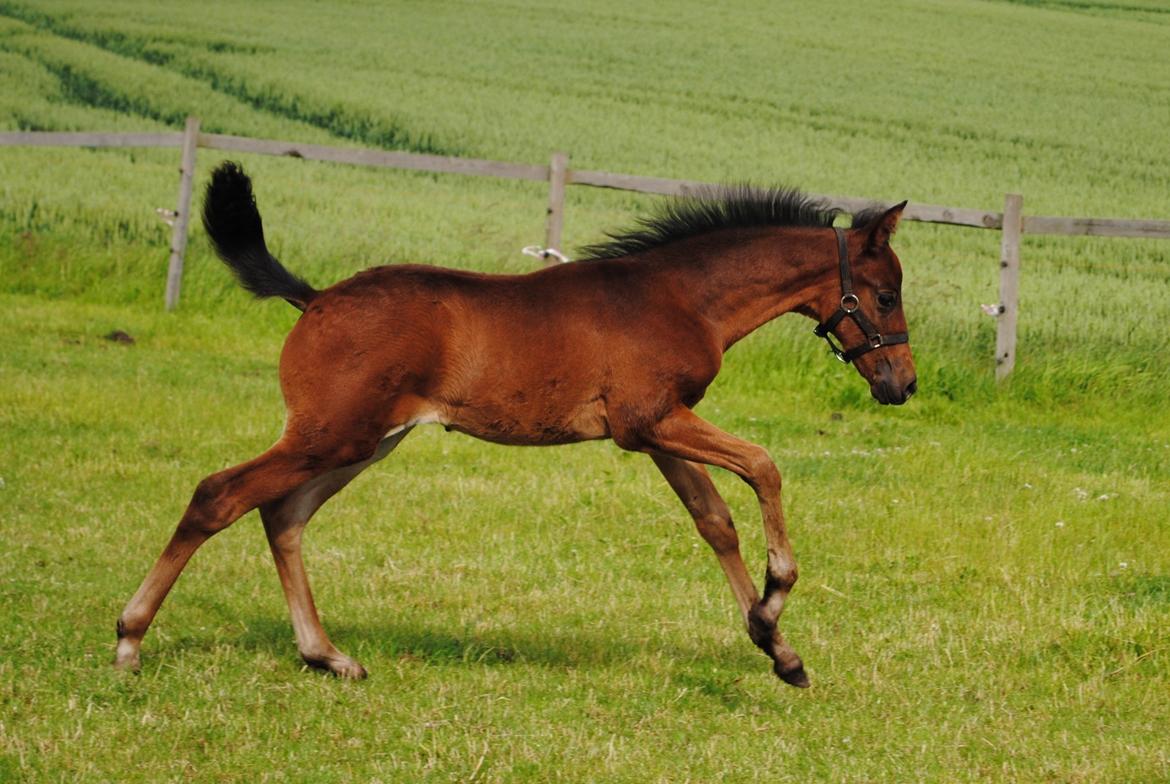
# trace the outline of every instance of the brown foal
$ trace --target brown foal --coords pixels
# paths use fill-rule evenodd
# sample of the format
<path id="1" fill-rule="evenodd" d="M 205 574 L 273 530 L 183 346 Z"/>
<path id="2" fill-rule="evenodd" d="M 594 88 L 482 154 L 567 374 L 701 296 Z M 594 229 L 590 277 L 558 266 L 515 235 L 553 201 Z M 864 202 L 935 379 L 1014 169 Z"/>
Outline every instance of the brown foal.
<path id="1" fill-rule="evenodd" d="M 776 623 L 798 574 L 781 507 L 781 477 L 765 449 L 719 430 L 692 411 L 720 369 L 723 352 L 749 332 L 783 313 L 798 312 L 819 321 L 818 334 L 833 333 L 844 347 L 837 356 L 853 362 L 882 404 L 902 404 L 917 388 L 900 296 L 901 268 L 889 242 L 905 204 L 855 215 L 850 230 L 832 229 L 835 211 L 794 191 L 738 188 L 672 204 L 633 230 L 585 250 L 591 258 L 522 275 L 497 276 L 415 265 L 378 266 L 320 291 L 288 272 L 267 250 L 249 179 L 238 166 L 226 162 L 213 173 L 207 192 L 203 222 L 218 253 L 251 293 L 284 298 L 303 312 L 281 352 L 280 380 L 288 412 L 283 434 L 260 456 L 201 480 L 169 544 L 119 618 L 116 666 L 137 670 L 143 637 L 172 585 L 199 545 L 254 508 L 260 513 L 290 610 L 299 652 L 307 663 L 345 677 L 364 677 L 364 668 L 333 645 L 319 622 L 301 556 L 301 533 L 316 510 L 368 466 L 386 456 L 418 424 L 435 423 L 491 442 L 541 446 L 610 437 L 620 448 L 648 453 L 687 508 L 724 570 L 752 641 L 772 659 L 777 676 L 798 687 L 809 684 L 800 658 L 778 630 Z M 728 507 L 711 481 L 705 465 L 719 466 L 741 477 L 757 494 L 766 534 L 767 564 L 762 598 L 745 569 Z"/>

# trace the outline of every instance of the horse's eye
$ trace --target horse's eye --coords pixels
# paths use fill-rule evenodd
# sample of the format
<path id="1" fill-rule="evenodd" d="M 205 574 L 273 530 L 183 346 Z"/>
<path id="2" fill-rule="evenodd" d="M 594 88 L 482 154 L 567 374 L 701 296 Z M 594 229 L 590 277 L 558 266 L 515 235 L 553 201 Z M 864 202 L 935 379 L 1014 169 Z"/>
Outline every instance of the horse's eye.
<path id="1" fill-rule="evenodd" d="M 895 292 L 885 291 L 879 292 L 877 299 L 879 306 L 884 309 L 892 309 L 897 304 L 898 298 L 897 294 Z"/>

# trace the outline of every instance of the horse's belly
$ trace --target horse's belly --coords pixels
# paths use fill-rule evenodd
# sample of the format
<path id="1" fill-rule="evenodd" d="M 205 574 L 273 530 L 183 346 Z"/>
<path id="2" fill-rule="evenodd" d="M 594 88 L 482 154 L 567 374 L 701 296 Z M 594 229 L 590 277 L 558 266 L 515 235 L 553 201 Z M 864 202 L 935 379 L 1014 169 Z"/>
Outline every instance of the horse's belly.
<path id="1" fill-rule="evenodd" d="M 543 405 L 540 400 L 532 403 L 522 402 L 508 406 L 463 407 L 452 412 L 446 424 L 448 429 L 459 431 L 487 441 L 511 445 L 555 445 L 607 438 L 610 434 L 603 403 L 598 400 L 566 408 Z"/>

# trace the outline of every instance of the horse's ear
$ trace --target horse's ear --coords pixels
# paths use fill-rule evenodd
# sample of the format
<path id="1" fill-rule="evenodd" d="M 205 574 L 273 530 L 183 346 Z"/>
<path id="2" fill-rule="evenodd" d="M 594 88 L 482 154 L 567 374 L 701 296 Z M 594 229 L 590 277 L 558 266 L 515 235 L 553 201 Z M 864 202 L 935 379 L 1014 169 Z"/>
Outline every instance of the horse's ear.
<path id="1" fill-rule="evenodd" d="M 874 251 L 884 250 L 888 247 L 890 238 L 896 231 L 904 209 L 908 202 L 904 201 L 889 209 L 874 220 L 866 227 L 867 235 L 867 246 L 869 250 Z"/>

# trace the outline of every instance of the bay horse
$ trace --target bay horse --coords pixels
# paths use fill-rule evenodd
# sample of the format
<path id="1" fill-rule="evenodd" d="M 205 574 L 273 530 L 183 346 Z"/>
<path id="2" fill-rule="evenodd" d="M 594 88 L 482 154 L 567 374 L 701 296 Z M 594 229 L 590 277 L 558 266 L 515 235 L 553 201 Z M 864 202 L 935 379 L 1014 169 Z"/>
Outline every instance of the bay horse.
<path id="1" fill-rule="evenodd" d="M 730 346 L 766 322 L 789 311 L 811 317 L 837 357 L 854 365 L 880 404 L 902 404 L 917 390 L 900 293 L 902 272 L 890 242 L 906 203 L 856 213 L 849 229 L 833 228 L 836 210 L 795 190 L 735 187 L 673 202 L 632 229 L 585 249 L 586 259 L 519 275 L 493 275 L 416 265 L 373 267 L 321 291 L 290 272 L 268 251 L 250 180 L 236 163 L 225 162 L 211 175 L 202 220 L 215 250 L 246 290 L 258 297 L 281 297 L 303 312 L 284 343 L 278 373 L 288 413 L 284 430 L 274 445 L 258 457 L 199 481 L 173 536 L 117 622 L 116 667 L 138 670 L 141 642 L 159 607 L 191 556 L 210 537 L 258 507 L 286 599 L 299 652 L 307 664 L 347 678 L 364 678 L 366 669 L 334 646 L 319 621 L 301 556 L 301 532 L 317 509 L 367 467 L 388 455 L 417 424 L 434 423 L 487 441 L 515 445 L 551 445 L 610 438 L 622 449 L 647 453 L 683 503 L 726 574 L 750 639 L 771 658 L 775 675 L 797 687 L 810 685 L 801 660 L 776 626 L 798 574 L 781 504 L 781 476 L 765 449 L 724 432 L 693 413 Z M 738 474 L 757 494 L 766 535 L 767 561 L 762 597 L 745 569 L 729 509 L 711 481 L 707 464 Z"/>

